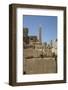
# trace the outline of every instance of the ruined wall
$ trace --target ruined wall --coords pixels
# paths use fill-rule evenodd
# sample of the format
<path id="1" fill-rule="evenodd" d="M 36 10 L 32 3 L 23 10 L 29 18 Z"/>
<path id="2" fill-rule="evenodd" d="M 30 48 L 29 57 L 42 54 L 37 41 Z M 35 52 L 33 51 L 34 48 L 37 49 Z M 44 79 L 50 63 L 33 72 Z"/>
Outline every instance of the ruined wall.
<path id="1" fill-rule="evenodd" d="M 35 74 L 48 73 L 56 73 L 56 63 L 55 58 L 33 58 L 29 59 L 25 59 L 24 62 L 24 70 L 26 74 Z"/>

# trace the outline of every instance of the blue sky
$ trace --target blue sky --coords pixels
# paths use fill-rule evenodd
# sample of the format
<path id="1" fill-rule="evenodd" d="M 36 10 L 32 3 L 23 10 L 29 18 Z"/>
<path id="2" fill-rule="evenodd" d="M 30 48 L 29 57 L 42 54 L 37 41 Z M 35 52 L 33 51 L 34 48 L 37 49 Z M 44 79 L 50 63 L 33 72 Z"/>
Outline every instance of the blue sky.
<path id="1" fill-rule="evenodd" d="M 32 36 L 37 35 L 38 37 L 38 33 L 39 27 L 41 24 L 42 30 L 42 42 L 50 42 L 51 40 L 55 40 L 57 37 L 57 16 L 42 16 L 28 15 L 24 15 L 23 18 L 23 24 L 25 28 L 26 26 L 29 30 L 29 35 L 34 35 Z"/>

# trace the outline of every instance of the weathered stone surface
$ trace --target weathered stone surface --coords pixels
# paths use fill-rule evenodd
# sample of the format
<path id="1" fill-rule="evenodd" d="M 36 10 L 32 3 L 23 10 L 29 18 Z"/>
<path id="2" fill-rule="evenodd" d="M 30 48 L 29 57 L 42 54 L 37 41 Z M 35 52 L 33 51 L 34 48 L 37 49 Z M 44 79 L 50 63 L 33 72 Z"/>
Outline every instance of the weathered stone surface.
<path id="1" fill-rule="evenodd" d="M 56 63 L 55 58 L 33 58 L 29 59 L 25 59 L 24 62 L 24 70 L 26 74 L 35 74 L 48 73 L 56 73 Z"/>

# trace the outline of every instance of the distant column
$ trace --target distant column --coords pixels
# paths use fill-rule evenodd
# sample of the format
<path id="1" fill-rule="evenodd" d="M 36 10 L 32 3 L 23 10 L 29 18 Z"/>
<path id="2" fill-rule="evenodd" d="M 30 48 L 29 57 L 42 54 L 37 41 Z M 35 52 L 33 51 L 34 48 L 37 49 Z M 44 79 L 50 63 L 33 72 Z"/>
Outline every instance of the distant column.
<path id="1" fill-rule="evenodd" d="M 53 43 L 51 39 L 50 46 L 53 47 Z"/>
<path id="2" fill-rule="evenodd" d="M 39 30 L 39 40 L 42 44 L 42 27 L 40 25 Z"/>

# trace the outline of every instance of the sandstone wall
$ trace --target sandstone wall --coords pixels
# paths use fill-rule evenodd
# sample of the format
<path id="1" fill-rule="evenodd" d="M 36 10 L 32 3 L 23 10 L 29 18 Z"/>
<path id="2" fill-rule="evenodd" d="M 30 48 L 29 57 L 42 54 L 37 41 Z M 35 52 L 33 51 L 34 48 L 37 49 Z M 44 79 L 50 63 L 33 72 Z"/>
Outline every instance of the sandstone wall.
<path id="1" fill-rule="evenodd" d="M 35 74 L 48 73 L 56 73 L 56 63 L 55 58 L 34 58 L 30 59 L 25 59 L 24 62 L 24 72 L 27 74 Z"/>

